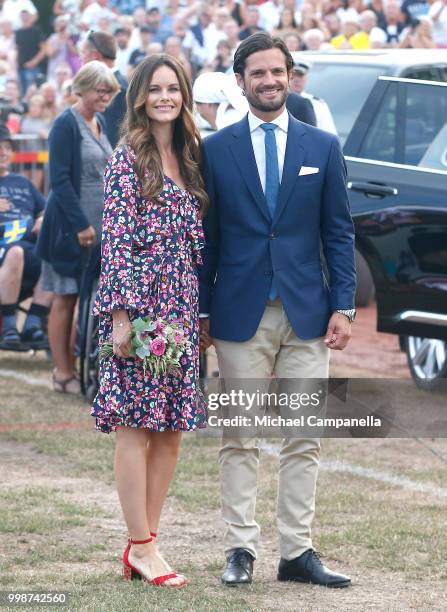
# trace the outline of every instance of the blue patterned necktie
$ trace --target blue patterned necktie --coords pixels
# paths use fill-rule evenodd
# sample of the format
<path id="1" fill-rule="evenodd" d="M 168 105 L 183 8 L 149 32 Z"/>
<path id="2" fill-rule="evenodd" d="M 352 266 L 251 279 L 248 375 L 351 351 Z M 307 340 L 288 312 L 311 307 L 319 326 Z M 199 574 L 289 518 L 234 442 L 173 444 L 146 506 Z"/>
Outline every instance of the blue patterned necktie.
<path id="1" fill-rule="evenodd" d="M 271 123 L 264 123 L 260 125 L 265 133 L 265 164 L 266 168 L 265 187 L 265 196 L 272 220 L 276 207 L 280 183 L 279 178 L 279 172 L 277 148 L 275 133 L 276 125 Z M 273 279 L 268 299 L 272 300 L 277 297 L 277 292 L 274 283 Z"/>
<path id="2" fill-rule="evenodd" d="M 272 123 L 264 123 L 260 125 L 265 133 L 265 164 L 266 168 L 265 185 L 265 195 L 271 216 L 273 218 L 276 207 L 277 200 L 279 189 L 279 170 L 278 163 L 277 146 L 275 134 L 276 125 Z"/>

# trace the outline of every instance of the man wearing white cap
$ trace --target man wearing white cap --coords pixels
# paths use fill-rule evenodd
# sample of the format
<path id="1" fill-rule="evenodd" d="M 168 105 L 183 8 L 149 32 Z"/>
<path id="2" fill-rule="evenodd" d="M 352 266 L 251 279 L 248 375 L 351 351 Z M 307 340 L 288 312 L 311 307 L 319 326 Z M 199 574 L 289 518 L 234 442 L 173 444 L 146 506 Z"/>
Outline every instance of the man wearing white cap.
<path id="1" fill-rule="evenodd" d="M 211 125 L 212 132 L 239 121 L 248 111 L 248 104 L 237 84 L 234 76 L 225 74 L 220 72 L 210 72 L 200 74 L 195 81 L 193 87 L 193 98 L 196 104 L 197 110 L 201 117 Z"/>
<path id="2" fill-rule="evenodd" d="M 295 62 L 291 72 L 290 83 L 290 91 L 300 94 L 304 98 L 310 100 L 314 110 L 316 118 L 316 127 L 337 135 L 337 130 L 329 107 L 325 101 L 304 91 L 308 76 L 308 72 L 310 68 L 310 64 L 306 61 L 298 58 Z"/>

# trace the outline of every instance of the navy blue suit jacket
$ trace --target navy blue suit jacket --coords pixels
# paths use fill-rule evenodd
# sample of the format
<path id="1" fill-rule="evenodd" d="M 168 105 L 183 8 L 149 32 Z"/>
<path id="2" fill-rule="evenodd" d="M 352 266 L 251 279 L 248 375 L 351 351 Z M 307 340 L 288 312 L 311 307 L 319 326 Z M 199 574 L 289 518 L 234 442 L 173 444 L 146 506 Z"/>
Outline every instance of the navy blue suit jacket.
<path id="1" fill-rule="evenodd" d="M 126 95 L 128 83 L 124 76 L 117 70 L 113 72 L 121 88 L 112 101 L 107 107 L 102 116 L 105 120 L 106 134 L 113 149 L 115 148 L 119 140 L 121 125 L 127 108 L 126 101 Z"/>
<path id="2" fill-rule="evenodd" d="M 289 126 L 283 173 L 276 210 L 272 219 L 263 193 L 252 146 L 247 117 L 205 139 L 203 147 L 203 172 L 211 204 L 204 221 L 206 244 L 204 251 L 204 264 L 200 272 L 200 312 L 210 314 L 210 333 L 212 337 L 232 341 L 246 341 L 255 334 L 266 306 L 273 276 L 276 288 L 290 322 L 297 336 L 303 339 L 311 339 L 325 335 L 329 318 L 334 310 L 353 308 L 355 288 L 354 232 L 346 188 L 346 167 L 338 139 L 333 135 L 300 122 L 289 115 Z M 317 173 L 298 176 L 302 166 L 319 168 Z M 324 259 L 329 273 L 328 278 L 323 271 Z"/>

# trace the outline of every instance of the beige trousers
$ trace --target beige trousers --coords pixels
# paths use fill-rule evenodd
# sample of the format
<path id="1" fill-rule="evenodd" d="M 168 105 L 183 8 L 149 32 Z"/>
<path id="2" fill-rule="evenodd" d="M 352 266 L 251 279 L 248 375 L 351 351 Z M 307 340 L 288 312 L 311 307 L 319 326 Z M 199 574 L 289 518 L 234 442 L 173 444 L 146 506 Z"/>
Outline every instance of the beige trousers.
<path id="1" fill-rule="evenodd" d="M 222 378 L 268 379 L 273 373 L 279 378 L 328 378 L 329 350 L 321 337 L 310 341 L 300 340 L 293 331 L 280 301 L 276 300 L 268 303 L 255 336 L 246 342 L 232 342 L 214 339 L 220 374 Z M 312 546 L 311 528 L 315 507 L 315 495 L 319 458 L 320 443 L 318 438 L 303 439 L 297 438 L 282 439 L 279 458 L 279 473 L 277 507 L 277 516 L 281 557 L 289 560 L 298 556 Z M 259 437 L 228 437 L 224 435 L 219 456 L 222 506 L 222 516 L 226 526 L 224 537 L 225 552 L 238 547 L 246 549 L 256 558 L 260 529 L 255 520 L 255 512 L 259 455 Z"/>

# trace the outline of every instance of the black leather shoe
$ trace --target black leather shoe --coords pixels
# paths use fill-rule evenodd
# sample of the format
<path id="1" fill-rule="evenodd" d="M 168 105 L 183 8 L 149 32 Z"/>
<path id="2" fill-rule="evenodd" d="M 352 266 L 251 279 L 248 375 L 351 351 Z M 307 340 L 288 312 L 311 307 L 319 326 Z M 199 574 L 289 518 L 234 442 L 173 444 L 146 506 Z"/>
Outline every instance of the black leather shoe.
<path id="1" fill-rule="evenodd" d="M 317 552 L 310 548 L 297 558 L 289 561 L 281 559 L 279 565 L 277 578 L 281 581 L 294 581 L 319 585 L 334 588 L 342 588 L 350 585 L 351 579 L 347 576 L 333 572 L 323 565 Z"/>
<path id="2" fill-rule="evenodd" d="M 231 550 L 227 557 L 227 564 L 221 579 L 222 583 L 228 586 L 234 586 L 248 584 L 252 583 L 253 565 L 254 557 L 246 550 L 242 548 L 238 548 Z"/>

